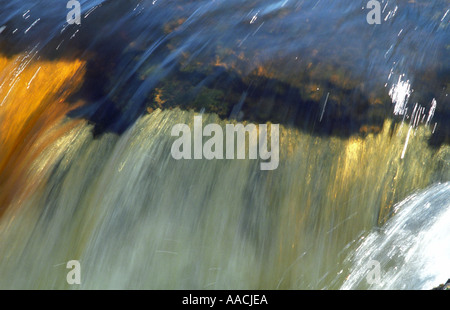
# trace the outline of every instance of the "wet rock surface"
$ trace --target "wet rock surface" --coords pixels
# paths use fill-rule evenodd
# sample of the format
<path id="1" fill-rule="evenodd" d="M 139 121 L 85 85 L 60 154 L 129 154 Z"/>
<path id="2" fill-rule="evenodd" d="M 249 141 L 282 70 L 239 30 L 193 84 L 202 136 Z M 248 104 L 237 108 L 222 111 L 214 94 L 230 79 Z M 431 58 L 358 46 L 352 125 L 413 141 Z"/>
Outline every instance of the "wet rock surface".
<path id="1" fill-rule="evenodd" d="M 438 286 L 432 289 L 433 290 L 450 290 L 450 278 L 445 284 L 441 284 Z"/>

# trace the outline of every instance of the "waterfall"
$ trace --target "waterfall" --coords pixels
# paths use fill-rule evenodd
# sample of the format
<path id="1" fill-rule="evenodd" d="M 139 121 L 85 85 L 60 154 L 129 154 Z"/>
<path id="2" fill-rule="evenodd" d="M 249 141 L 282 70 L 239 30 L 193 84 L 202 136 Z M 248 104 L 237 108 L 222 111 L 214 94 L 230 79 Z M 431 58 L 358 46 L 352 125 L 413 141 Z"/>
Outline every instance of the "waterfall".
<path id="1" fill-rule="evenodd" d="M 66 1 L 52 0 L 1 1 L 0 20 L 0 289 L 354 289 L 431 288 L 449 279 L 448 242 L 450 159 L 450 132 L 448 96 L 448 6 L 441 1 L 383 1 L 381 25 L 367 23 L 367 1 L 201 0 L 170 1 L 136 0 L 80 0 L 79 24 L 68 22 Z M 213 124 L 224 132 L 228 124 L 255 124 L 256 130 L 279 128 L 279 153 L 272 171 L 261 169 L 264 158 L 250 159 L 174 159 L 171 150 L 177 137 L 171 136 L 174 126 L 193 128 L 199 115 L 204 125 Z M 68 262 L 78 261 L 80 284 L 70 283 Z M 250 134 L 245 142 L 248 149 L 258 141 Z"/>
<path id="2" fill-rule="evenodd" d="M 106 134 L 94 140 L 91 125 L 85 122 L 75 124 L 46 147 L 31 165 L 24 186 L 34 188 L 26 182 L 38 182 L 33 192 L 14 200 L 1 220 L 0 253 L 7 253 L 0 258 L 1 287 L 38 288 L 71 288 L 65 281 L 66 261 L 79 260 L 82 272 L 81 288 L 226 289 L 296 289 L 339 288 L 353 264 L 346 258 L 362 236 L 378 224 L 382 225 L 395 210 L 393 203 L 402 199 L 413 190 L 448 177 L 448 145 L 434 151 L 426 146 L 427 128 L 419 127 L 409 142 L 408 153 L 400 159 L 408 129 L 400 126 L 393 131 L 388 120 L 379 135 L 349 139 L 313 136 L 285 126 L 280 128 L 280 165 L 275 171 L 260 171 L 259 160 L 174 160 L 169 151 L 175 138 L 170 135 L 171 128 L 178 123 L 192 124 L 196 112 L 176 110 L 156 111 L 141 117 L 124 135 Z M 204 114 L 203 123 L 228 123 L 213 114 Z M 68 119 L 46 133 L 51 136 L 58 126 L 67 126 Z"/>

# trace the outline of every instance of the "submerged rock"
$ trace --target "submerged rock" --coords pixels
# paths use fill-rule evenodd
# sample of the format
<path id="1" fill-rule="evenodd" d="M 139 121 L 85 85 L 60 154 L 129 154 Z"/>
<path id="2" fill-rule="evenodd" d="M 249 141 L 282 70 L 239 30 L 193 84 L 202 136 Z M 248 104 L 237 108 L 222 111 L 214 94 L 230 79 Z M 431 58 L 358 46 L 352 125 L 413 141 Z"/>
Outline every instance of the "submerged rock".
<path id="1" fill-rule="evenodd" d="M 433 290 L 450 290 L 450 280 L 449 278 L 445 284 L 441 284 L 438 286 L 432 289 Z"/>
<path id="2" fill-rule="evenodd" d="M 90 105 L 71 115 L 91 120 L 96 126 L 96 132 L 114 131 L 121 134 L 149 109 L 176 107 L 216 113 L 222 118 L 240 117 L 244 120 L 258 123 L 269 121 L 296 127 L 310 133 L 346 137 L 380 132 L 384 119 L 408 120 L 416 102 L 429 113 L 433 100 L 437 101 L 433 127 L 433 144 L 448 143 L 450 130 L 448 98 L 449 70 L 446 60 L 449 55 L 446 31 L 449 16 L 444 16 L 446 7 L 428 0 L 419 4 L 402 1 L 386 2 L 384 21 L 380 26 L 367 25 L 365 18 L 366 12 L 355 1 L 285 2 L 255 0 L 244 3 L 240 1 L 102 1 L 82 2 L 83 16 L 80 26 L 65 24 L 64 17 L 65 3 L 37 9 L 35 2 L 29 0 L 13 4 L 0 13 L 0 19 L 5 20 L 0 42 L 0 52 L 8 56 L 15 55 L 36 45 L 41 57 L 52 59 L 65 58 L 80 58 L 87 61 L 85 82 L 76 99 L 83 97 Z M 394 103 L 408 110 L 405 115 L 393 115 Z M 406 95 L 398 85 L 399 78 L 411 91 Z M 31 11 L 29 20 L 19 12 Z M 39 22 L 27 31 L 31 22 L 39 18 Z"/>

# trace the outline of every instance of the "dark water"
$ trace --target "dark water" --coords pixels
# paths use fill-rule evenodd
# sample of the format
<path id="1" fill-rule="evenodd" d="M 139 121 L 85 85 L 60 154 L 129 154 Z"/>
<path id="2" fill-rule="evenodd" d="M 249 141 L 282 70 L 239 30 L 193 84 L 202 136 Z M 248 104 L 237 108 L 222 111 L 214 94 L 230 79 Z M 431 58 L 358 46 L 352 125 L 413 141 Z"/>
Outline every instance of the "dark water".
<path id="1" fill-rule="evenodd" d="M 0 51 L 8 55 L 34 49 L 40 50 L 39 56 L 54 59 L 78 57 L 89 61 L 85 84 L 75 100 L 82 97 L 90 103 L 73 115 L 96 122 L 98 132 L 108 131 L 123 132 L 148 108 L 179 106 L 218 113 L 222 117 L 238 116 L 251 121 L 271 121 L 294 125 L 310 132 L 344 135 L 379 131 L 385 118 L 392 116 L 395 104 L 389 94 L 390 89 L 401 81 L 408 84 L 412 90 L 407 103 L 409 116 L 416 102 L 429 110 L 433 99 L 437 100 L 436 131 L 432 138 L 434 145 L 448 140 L 448 110 L 449 60 L 449 1 L 382 1 L 382 25 L 369 25 L 366 21 L 366 1 L 157 1 L 81 1 L 82 15 L 81 25 L 67 25 L 65 20 L 67 12 L 64 1 L 3 1 L 0 22 L 7 27 L 1 34 Z M 153 102 L 158 93 L 161 102 Z"/>

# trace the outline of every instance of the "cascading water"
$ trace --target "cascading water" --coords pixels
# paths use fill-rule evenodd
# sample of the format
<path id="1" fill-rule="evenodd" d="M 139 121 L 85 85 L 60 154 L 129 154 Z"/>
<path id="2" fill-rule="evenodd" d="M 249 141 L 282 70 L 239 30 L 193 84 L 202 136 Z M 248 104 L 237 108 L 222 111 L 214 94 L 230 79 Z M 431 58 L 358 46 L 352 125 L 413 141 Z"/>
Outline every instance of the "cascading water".
<path id="1" fill-rule="evenodd" d="M 448 242 L 450 159 L 448 140 L 448 45 L 448 6 L 428 0 L 422 5 L 401 1 L 383 2 L 385 21 L 378 29 L 366 24 L 364 6 L 348 1 L 184 1 L 182 6 L 176 1 L 80 1 L 83 13 L 80 27 L 64 23 L 66 8 L 57 1 L 0 2 L 0 108 L 0 288 L 125 289 L 430 289 L 450 278 Z M 175 160 L 171 154 L 173 127 L 178 124 L 193 126 L 194 117 L 202 114 L 203 124 L 256 123 L 280 123 L 279 167 L 270 171 L 260 170 L 261 159 Z M 66 280 L 66 262 L 73 260 L 81 262 L 81 285 L 71 285 Z M 379 263 L 379 281 L 366 280 L 373 261 Z"/>
<path id="2" fill-rule="evenodd" d="M 369 288 L 382 289 L 428 289 L 438 283 L 445 282 L 445 276 L 450 273 L 450 207 L 448 196 L 450 188 L 450 183 L 435 185 L 421 192 L 410 196 L 395 207 L 395 216 L 380 230 L 375 231 L 369 234 L 351 256 L 352 266 L 351 274 L 341 288 L 345 289 L 365 289 Z M 378 261 L 380 265 L 379 281 L 373 281 L 370 286 L 366 278 L 368 270 L 368 263 L 372 260 Z"/>
<path id="3" fill-rule="evenodd" d="M 64 287 L 65 262 L 75 258 L 82 263 L 84 277 L 81 288 L 171 288 L 176 289 L 243 288 L 338 288 L 347 269 L 353 265 L 344 260 L 352 243 L 390 213 L 386 209 L 398 198 L 443 176 L 436 174 L 442 165 L 448 164 L 448 147 L 438 152 L 430 151 L 419 131 L 410 144 L 409 156 L 399 160 L 406 132 L 390 137 L 388 123 L 380 135 L 348 140 L 313 137 L 292 129 L 282 128 L 280 135 L 280 166 L 274 171 L 260 171 L 258 160 L 205 160 L 177 161 L 170 156 L 170 149 L 175 137 L 170 136 L 172 125 L 178 123 L 191 123 L 195 112 L 157 111 L 143 117 L 120 138 L 110 133 L 97 140 L 92 139 L 91 127 L 83 124 L 70 130 L 51 145 L 37 158 L 29 177 L 39 174 L 43 186 L 27 197 L 12 204 L 12 212 L 3 219 L 1 247 L 2 254 L 2 286 L 40 288 Z M 213 115 L 203 115 L 204 122 L 223 122 Z"/>

